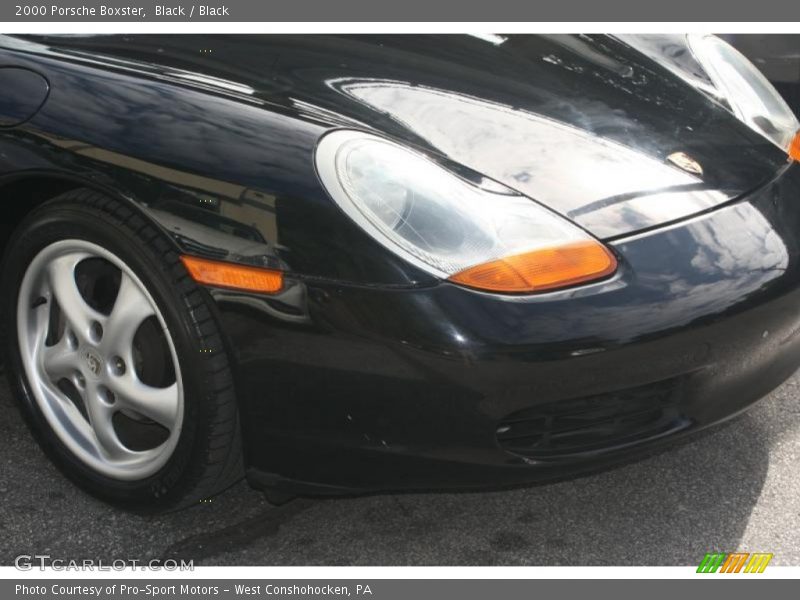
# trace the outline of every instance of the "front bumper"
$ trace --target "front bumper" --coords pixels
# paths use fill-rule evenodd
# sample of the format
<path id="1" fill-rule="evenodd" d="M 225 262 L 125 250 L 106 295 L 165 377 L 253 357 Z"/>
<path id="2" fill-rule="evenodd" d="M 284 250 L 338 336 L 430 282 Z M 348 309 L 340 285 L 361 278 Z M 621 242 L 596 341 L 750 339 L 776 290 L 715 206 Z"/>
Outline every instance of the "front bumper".
<path id="1" fill-rule="evenodd" d="M 445 488 L 513 484 L 559 478 L 606 466 L 735 415 L 788 378 L 800 365 L 800 165 L 793 164 L 771 183 L 748 197 L 693 219 L 611 243 L 620 258 L 620 271 L 610 280 L 569 290 L 527 297 L 484 294 L 448 284 L 409 290 L 363 288 L 316 282 L 296 282 L 282 298 L 259 298 L 214 292 L 236 361 L 238 393 L 242 401 L 245 448 L 252 483 L 315 492 Z"/>

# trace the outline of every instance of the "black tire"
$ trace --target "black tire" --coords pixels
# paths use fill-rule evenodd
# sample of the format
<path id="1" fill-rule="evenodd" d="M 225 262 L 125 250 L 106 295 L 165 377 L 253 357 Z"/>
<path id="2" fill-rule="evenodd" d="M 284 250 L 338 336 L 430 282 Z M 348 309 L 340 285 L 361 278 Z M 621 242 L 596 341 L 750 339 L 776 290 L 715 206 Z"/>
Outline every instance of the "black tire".
<path id="1" fill-rule="evenodd" d="M 173 246 L 164 233 L 132 207 L 92 190 L 78 189 L 59 196 L 34 209 L 15 231 L 6 248 L 0 287 L 0 321 L 7 376 L 21 411 L 42 449 L 64 473 L 86 491 L 106 501 L 136 512 L 159 512 L 190 506 L 221 491 L 243 477 L 240 429 L 232 373 L 210 294 L 189 277 Z M 122 259 L 144 284 L 161 312 L 173 341 L 183 382 L 183 422 L 176 446 L 169 459 L 159 471 L 144 480 L 124 481 L 102 475 L 77 458 L 56 436 L 31 393 L 31 386 L 26 376 L 18 343 L 16 312 L 18 290 L 28 265 L 43 248 L 62 239 L 79 239 L 99 245 Z"/>

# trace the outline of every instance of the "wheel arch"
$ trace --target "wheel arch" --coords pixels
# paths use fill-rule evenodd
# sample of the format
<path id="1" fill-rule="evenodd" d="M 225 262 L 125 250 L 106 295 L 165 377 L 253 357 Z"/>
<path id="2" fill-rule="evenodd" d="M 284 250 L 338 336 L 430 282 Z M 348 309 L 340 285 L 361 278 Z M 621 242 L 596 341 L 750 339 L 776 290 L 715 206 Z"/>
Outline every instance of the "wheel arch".
<path id="1" fill-rule="evenodd" d="M 3 206 L 3 217 L 0 226 L 0 259 L 4 258 L 7 244 L 14 232 L 30 212 L 45 202 L 66 192 L 81 188 L 91 189 L 123 202 L 155 226 L 163 231 L 163 227 L 134 200 L 131 194 L 118 187 L 81 176 L 58 171 L 38 170 L 30 170 L 0 178 L 0 200 Z M 166 235 L 170 242 L 177 245 L 171 236 Z"/>

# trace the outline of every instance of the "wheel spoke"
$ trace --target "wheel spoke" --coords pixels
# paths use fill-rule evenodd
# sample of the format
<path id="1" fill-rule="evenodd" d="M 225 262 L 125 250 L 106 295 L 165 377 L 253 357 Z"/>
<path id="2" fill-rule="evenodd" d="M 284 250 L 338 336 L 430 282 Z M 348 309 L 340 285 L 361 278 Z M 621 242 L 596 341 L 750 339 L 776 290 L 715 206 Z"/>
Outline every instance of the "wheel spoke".
<path id="1" fill-rule="evenodd" d="M 111 380 L 109 386 L 116 396 L 119 406 L 130 409 L 150 419 L 172 431 L 175 427 L 178 417 L 179 394 L 177 383 L 165 388 L 158 388 L 146 385 L 139 381 L 132 374 Z"/>
<path id="2" fill-rule="evenodd" d="M 59 342 L 53 346 L 44 346 L 42 349 L 42 363 L 45 371 L 51 380 L 55 383 L 64 378 L 69 378 L 80 370 L 79 356 L 76 350 L 70 347 L 67 337 L 66 332 Z"/>
<path id="3" fill-rule="evenodd" d="M 48 278 L 51 291 L 58 303 L 59 307 L 67 322 L 79 337 L 84 340 L 89 339 L 91 326 L 93 321 L 102 323 L 106 317 L 89 306 L 80 294 L 75 279 L 75 266 L 88 255 L 70 254 L 52 260 L 47 268 Z"/>
<path id="4" fill-rule="evenodd" d="M 113 425 L 112 418 L 116 410 L 112 407 L 105 404 L 99 397 L 99 389 L 97 384 L 93 382 L 87 382 L 86 392 L 84 396 L 84 401 L 92 429 L 99 447 L 110 457 L 114 459 L 121 459 L 134 453 L 123 445 L 117 435 Z"/>
<path id="5" fill-rule="evenodd" d="M 106 323 L 104 339 L 101 347 L 107 355 L 113 354 L 121 357 L 131 365 L 133 361 L 133 341 L 137 331 L 145 319 L 155 314 L 149 299 L 133 280 L 123 272 L 118 293 L 111 313 Z"/>

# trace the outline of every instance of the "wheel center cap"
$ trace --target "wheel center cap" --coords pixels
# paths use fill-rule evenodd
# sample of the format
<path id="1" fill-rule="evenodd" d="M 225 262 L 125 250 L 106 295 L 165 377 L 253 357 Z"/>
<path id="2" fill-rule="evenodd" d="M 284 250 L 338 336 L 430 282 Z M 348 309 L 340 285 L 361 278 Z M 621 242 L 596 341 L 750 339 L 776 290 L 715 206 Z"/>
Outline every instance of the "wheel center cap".
<path id="1" fill-rule="evenodd" d="M 95 350 L 91 349 L 86 349 L 83 353 L 83 358 L 87 367 L 88 374 L 98 379 L 103 369 L 103 360 Z"/>

